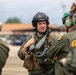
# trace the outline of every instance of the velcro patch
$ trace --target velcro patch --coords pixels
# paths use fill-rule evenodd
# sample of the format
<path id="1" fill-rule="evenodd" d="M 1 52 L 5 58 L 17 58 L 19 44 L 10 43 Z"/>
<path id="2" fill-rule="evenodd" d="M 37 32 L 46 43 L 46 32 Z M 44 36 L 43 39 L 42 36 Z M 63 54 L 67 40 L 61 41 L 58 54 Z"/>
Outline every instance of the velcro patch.
<path id="1" fill-rule="evenodd" d="M 62 36 L 61 36 L 57 39 L 60 40 L 62 39 Z"/>
<path id="2" fill-rule="evenodd" d="M 73 40 L 71 45 L 72 47 L 76 47 L 76 40 Z"/>

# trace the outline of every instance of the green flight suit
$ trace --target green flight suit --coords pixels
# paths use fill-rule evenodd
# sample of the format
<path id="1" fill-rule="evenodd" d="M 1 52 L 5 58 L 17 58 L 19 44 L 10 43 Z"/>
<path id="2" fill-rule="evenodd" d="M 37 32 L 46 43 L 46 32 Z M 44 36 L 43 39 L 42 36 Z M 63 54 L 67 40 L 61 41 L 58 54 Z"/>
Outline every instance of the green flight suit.
<path id="1" fill-rule="evenodd" d="M 50 65 L 46 64 L 48 65 L 41 65 L 37 63 L 37 60 L 36 63 L 37 64 L 41 67 L 40 71 L 43 71 L 42 74 L 38 73 L 36 73 L 34 69 L 30 71 L 28 69 L 29 75 L 49 75 L 44 72 L 47 70 L 51 70 L 49 69 L 50 67 Z M 28 37 L 27 38 L 22 45 L 18 52 L 18 55 L 21 60 L 24 60 L 25 58 L 25 57 L 22 53 L 21 51 L 24 46 L 26 43 L 30 38 L 30 36 Z M 55 35 L 53 38 L 51 36 L 50 39 L 52 38 L 52 39 L 50 42 L 50 46 L 54 44 L 56 41 L 57 43 L 57 37 Z M 33 37 L 37 40 L 35 41 L 39 41 L 42 37 L 38 37 L 35 33 L 35 37 Z M 43 47 L 39 48 L 42 49 L 43 49 Z M 33 73 L 35 73 L 36 74 L 31 74 Z M 51 35 L 51 34 L 50 33 L 50 35 Z M 46 40 L 45 39 L 45 41 L 46 41 Z M 44 67 L 45 67 L 45 68 L 44 69 Z M 46 69 L 46 70 L 45 70 L 45 69 Z M 31 73 L 31 72 L 32 72 L 32 73 Z"/>
<path id="2" fill-rule="evenodd" d="M 47 51 L 48 57 L 49 58 L 52 60 L 56 57 L 59 59 L 55 62 L 56 61 L 52 61 L 55 63 L 55 75 L 71 75 L 71 73 L 64 68 L 61 64 L 60 61 L 62 58 L 66 58 L 67 54 L 71 51 L 71 49 L 70 45 L 71 39 L 76 32 L 76 30 L 74 28 L 72 31 L 68 32 L 68 33 L 63 35 L 60 39 L 57 40 L 59 41 L 52 46 L 49 47 L 51 48 Z"/>
<path id="3" fill-rule="evenodd" d="M 2 69 L 4 66 L 9 55 L 8 52 L 9 54 L 9 49 L 5 42 L 1 39 L 0 40 L 0 75 L 2 75 Z"/>
<path id="4" fill-rule="evenodd" d="M 75 74 L 73 75 L 76 75 L 76 30 L 75 30 L 72 37 L 70 45 L 71 47 L 71 52 L 68 53 L 70 54 L 68 54 L 66 63 L 64 65 L 65 68 L 71 72 Z"/>

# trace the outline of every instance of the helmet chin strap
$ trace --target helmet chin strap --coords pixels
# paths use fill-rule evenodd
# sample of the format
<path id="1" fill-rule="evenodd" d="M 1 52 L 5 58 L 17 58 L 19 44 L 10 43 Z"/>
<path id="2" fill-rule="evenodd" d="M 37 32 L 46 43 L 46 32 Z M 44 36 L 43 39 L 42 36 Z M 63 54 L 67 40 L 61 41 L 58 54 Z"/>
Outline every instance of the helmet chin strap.
<path id="1" fill-rule="evenodd" d="M 68 32 L 68 27 L 66 30 L 67 34 Z"/>
<path id="2" fill-rule="evenodd" d="M 66 25 L 63 25 L 67 28 L 65 30 L 68 34 L 68 29 Z"/>

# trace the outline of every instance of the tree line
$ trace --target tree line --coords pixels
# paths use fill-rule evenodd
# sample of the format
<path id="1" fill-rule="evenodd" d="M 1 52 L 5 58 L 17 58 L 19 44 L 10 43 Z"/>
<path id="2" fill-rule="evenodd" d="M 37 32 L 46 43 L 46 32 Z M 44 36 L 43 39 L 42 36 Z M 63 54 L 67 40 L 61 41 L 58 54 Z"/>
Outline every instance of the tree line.
<path id="1" fill-rule="evenodd" d="M 6 22 L 4 23 L 21 23 L 21 20 L 19 18 L 15 17 L 13 18 L 8 18 Z"/>

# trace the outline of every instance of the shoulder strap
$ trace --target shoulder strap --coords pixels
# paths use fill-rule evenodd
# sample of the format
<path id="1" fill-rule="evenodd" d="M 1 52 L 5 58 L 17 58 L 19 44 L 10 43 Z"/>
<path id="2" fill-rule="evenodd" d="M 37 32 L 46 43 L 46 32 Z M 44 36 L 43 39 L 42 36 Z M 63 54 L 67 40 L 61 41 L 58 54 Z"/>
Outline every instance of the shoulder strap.
<path id="1" fill-rule="evenodd" d="M 36 49 L 36 50 L 40 49 L 40 48 L 44 43 L 46 39 L 47 35 L 46 33 L 43 38 L 38 42 L 36 46 L 33 44 L 30 46 L 29 50 L 31 50 Z M 33 37 L 31 38 L 34 38 L 35 34 L 31 36 Z"/>
<path id="2" fill-rule="evenodd" d="M 29 48 L 29 50 L 33 50 L 35 47 L 35 45 L 33 43 Z M 30 37 L 33 38 L 34 38 L 35 34 L 35 33 Z"/>

